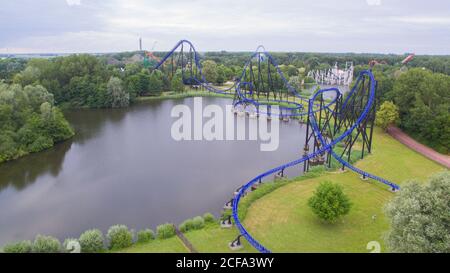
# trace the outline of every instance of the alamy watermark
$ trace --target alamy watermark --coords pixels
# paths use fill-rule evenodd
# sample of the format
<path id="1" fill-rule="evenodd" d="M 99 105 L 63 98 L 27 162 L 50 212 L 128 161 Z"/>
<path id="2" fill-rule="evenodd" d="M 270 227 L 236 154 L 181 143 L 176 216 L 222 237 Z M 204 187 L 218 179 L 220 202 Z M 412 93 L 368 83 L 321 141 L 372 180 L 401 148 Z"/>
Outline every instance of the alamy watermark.
<path id="1" fill-rule="evenodd" d="M 279 117 L 278 119 L 279 108 L 275 106 L 270 107 L 270 112 L 273 117 L 268 123 L 268 108 L 264 106 L 259 107 L 260 118 L 257 118 L 255 106 L 245 109 L 237 110 L 231 105 L 226 105 L 225 110 L 221 106 L 212 104 L 203 107 L 203 103 L 202 98 L 194 98 L 194 102 L 193 109 L 186 105 L 178 105 L 174 106 L 171 112 L 171 117 L 176 119 L 171 128 L 171 135 L 174 140 L 179 141 L 199 141 L 203 140 L 210 141 L 242 141 L 246 140 L 255 141 L 260 141 L 260 151 L 274 151 L 278 149 L 279 145 Z M 248 119 L 244 117 L 246 109 L 247 111 Z M 237 111 L 236 118 L 231 112 Z"/>

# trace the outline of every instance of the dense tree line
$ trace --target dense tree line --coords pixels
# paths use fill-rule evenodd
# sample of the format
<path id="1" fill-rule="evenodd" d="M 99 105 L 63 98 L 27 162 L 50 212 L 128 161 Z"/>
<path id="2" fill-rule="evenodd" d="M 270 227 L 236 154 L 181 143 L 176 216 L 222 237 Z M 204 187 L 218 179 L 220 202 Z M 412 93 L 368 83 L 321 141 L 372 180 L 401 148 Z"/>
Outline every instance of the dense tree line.
<path id="1" fill-rule="evenodd" d="M 40 151 L 51 147 L 56 143 L 62 141 L 71 137 L 74 133 L 60 110 L 54 106 L 54 96 L 46 90 L 43 86 L 37 85 L 30 85 L 23 87 L 17 84 L 10 85 L 0 81 L 0 163 L 6 161 L 14 159 L 27 154 Z"/>
<path id="2" fill-rule="evenodd" d="M 400 126 L 407 132 L 422 142 L 443 153 L 450 153 L 450 76 L 438 73 L 433 73 L 428 70 L 415 68 L 401 74 L 395 82 L 392 91 L 392 96 L 395 103 L 398 107 L 401 121 Z"/>
<path id="3" fill-rule="evenodd" d="M 322 69 L 333 66 L 337 63 L 343 67 L 347 61 L 352 61 L 355 66 L 367 66 L 372 59 L 391 66 L 401 67 L 401 62 L 408 55 L 386 54 L 375 54 L 369 53 L 365 54 L 349 53 L 313 53 L 291 52 L 273 52 L 272 55 L 280 65 L 293 65 L 299 68 L 303 67 L 309 70 Z M 418 55 L 407 65 L 413 67 L 424 67 L 434 72 L 450 75 L 450 56 Z M 218 64 L 223 64 L 227 66 L 242 66 L 248 59 L 251 53 L 249 52 L 223 52 L 205 52 L 203 58 L 213 60 Z"/>
<path id="4" fill-rule="evenodd" d="M 444 154 L 450 153 L 450 76 L 442 73 L 437 73 L 423 67 L 419 68 L 402 66 L 378 65 L 373 68 L 374 75 L 377 81 L 377 91 L 379 106 L 385 102 L 393 102 L 398 112 L 400 119 L 398 123 L 399 127 L 417 140 Z M 355 76 L 359 71 L 370 68 L 367 65 L 363 66 L 357 66 L 355 69 Z M 394 115 L 392 108 L 389 115 Z M 379 124 L 384 123 L 379 120 Z"/>
<path id="5" fill-rule="evenodd" d="M 13 76 L 21 71 L 25 68 L 27 60 L 23 59 L 18 59 L 12 58 L 14 59 L 0 59 L 0 79 L 2 79 L 7 82 L 11 82 Z"/>
<path id="6" fill-rule="evenodd" d="M 164 91 L 169 91 L 171 88 L 171 83 L 177 85 L 176 80 L 180 81 L 180 77 L 174 77 L 170 79 L 163 73 L 159 71 L 153 71 L 152 73 L 140 63 L 130 63 L 123 67 L 111 65 L 108 65 L 103 58 L 85 54 L 54 58 L 52 59 L 33 59 L 29 60 L 25 68 L 21 71 L 12 77 L 12 82 L 23 86 L 30 85 L 41 85 L 47 89 L 54 97 L 55 103 L 58 105 L 62 104 L 71 107 L 87 107 L 96 108 L 119 107 L 127 107 L 137 96 L 152 95 L 158 95 Z M 111 92 L 113 86 L 118 86 L 121 88 L 114 88 L 114 92 Z M 121 102 L 117 103 L 117 97 L 121 97 Z M 180 90 L 179 83 L 176 90 Z M 108 85 L 112 81 L 114 85 Z"/>

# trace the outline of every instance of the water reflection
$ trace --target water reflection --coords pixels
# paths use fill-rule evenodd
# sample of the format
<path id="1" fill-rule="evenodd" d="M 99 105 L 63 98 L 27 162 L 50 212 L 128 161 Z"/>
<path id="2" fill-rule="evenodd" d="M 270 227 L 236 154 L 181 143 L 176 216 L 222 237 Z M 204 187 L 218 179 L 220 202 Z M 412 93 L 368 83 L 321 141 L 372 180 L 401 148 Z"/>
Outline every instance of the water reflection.
<path id="1" fill-rule="evenodd" d="M 30 184 L 36 181 L 38 177 L 47 174 L 56 177 L 60 173 L 65 155 L 72 145 L 72 139 L 58 144 L 50 150 L 47 150 L 40 153 L 35 153 L 11 162 L 0 164 L 0 192 L 5 188 L 10 186 L 17 190 L 21 190 Z"/>

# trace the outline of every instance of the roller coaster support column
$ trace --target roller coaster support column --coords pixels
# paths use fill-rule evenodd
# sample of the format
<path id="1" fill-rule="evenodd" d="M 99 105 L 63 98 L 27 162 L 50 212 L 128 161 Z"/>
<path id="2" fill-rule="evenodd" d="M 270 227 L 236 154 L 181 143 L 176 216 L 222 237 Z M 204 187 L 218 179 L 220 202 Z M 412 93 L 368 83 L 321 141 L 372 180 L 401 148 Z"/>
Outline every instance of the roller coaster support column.
<path id="1" fill-rule="evenodd" d="M 243 247 L 241 240 L 241 239 L 243 236 L 244 235 L 239 235 L 235 240 L 230 243 L 229 244 L 230 249 L 234 251 L 236 251 L 242 249 Z"/>
<path id="2" fill-rule="evenodd" d="M 225 204 L 224 209 L 227 210 L 231 210 L 233 206 L 234 200 L 234 199 L 233 197 L 230 201 Z"/>
<path id="3" fill-rule="evenodd" d="M 221 228 L 231 228 L 233 226 L 231 218 L 233 217 L 231 215 L 229 216 L 225 219 L 220 222 Z"/>
<path id="4" fill-rule="evenodd" d="M 309 149 L 310 131 L 309 133 L 310 127 L 310 116 L 312 109 L 311 110 L 308 106 L 308 112 L 306 126 L 306 134 L 304 150 L 304 156 L 305 156 L 309 153 Z M 309 160 L 305 160 L 304 163 L 304 172 L 310 171 L 309 170 Z M 312 128 L 311 129 L 312 131 Z"/>
<path id="5" fill-rule="evenodd" d="M 372 151 L 372 142 L 373 138 L 374 124 L 375 123 L 374 121 L 376 117 L 376 113 L 377 101 L 378 103 L 377 99 L 375 99 L 372 111 L 373 116 L 372 118 L 370 130 L 369 142 L 368 151 L 370 154 Z M 378 89 L 378 81 L 375 80 L 375 91 L 379 90 Z"/>

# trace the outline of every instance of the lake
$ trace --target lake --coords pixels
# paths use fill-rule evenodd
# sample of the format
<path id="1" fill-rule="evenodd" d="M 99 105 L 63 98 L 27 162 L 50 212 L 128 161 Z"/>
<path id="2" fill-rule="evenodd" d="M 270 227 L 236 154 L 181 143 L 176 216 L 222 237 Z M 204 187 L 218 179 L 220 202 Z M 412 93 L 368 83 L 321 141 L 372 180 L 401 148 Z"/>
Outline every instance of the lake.
<path id="1" fill-rule="evenodd" d="M 65 115 L 76 131 L 75 137 L 48 150 L 0 165 L 0 245 L 16 240 L 31 239 L 38 234 L 52 235 L 62 240 L 69 237 L 78 237 L 84 230 L 99 227 L 105 234 L 109 226 L 116 224 L 125 224 L 136 231 L 145 227 L 155 229 L 157 225 L 168 222 L 179 224 L 184 220 L 209 211 L 219 217 L 224 203 L 231 199 L 235 190 L 258 174 L 270 168 L 300 157 L 303 151 L 306 125 L 302 125 L 295 121 L 280 124 L 280 147 L 274 152 L 261 152 L 259 141 L 174 141 L 171 136 L 171 128 L 175 119 L 170 114 L 173 107 L 181 103 L 192 106 L 193 98 L 177 100 L 168 100 L 140 103 L 125 109 L 87 109 L 69 111 Z M 221 98 L 203 98 L 203 104 L 216 104 L 224 108 L 232 100 Z M 300 175 L 302 166 L 297 166 L 287 173 L 290 177 Z M 243 123 L 247 117 L 235 117 Z M 233 116 L 231 112 L 225 114 Z"/>

